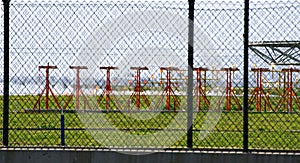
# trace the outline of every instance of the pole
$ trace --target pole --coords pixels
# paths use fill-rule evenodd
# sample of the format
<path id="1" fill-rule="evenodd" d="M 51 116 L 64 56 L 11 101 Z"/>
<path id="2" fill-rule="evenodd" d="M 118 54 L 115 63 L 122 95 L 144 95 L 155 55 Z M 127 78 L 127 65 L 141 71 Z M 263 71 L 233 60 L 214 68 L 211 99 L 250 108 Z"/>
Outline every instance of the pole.
<path id="1" fill-rule="evenodd" d="M 189 4 L 188 29 L 188 77 L 187 102 L 188 106 L 187 111 L 187 146 L 188 148 L 192 148 L 193 146 L 193 138 L 192 140 L 193 134 L 192 130 L 193 126 L 193 55 L 194 49 L 193 51 L 194 35 L 194 8 L 195 0 L 189 0 Z"/>
<path id="2" fill-rule="evenodd" d="M 248 62 L 249 56 L 248 52 L 249 36 L 249 0 L 245 0 L 244 3 L 244 89 L 243 94 L 244 92 L 243 99 L 243 152 L 248 152 L 248 81 L 249 83 L 248 74 L 248 68 L 249 64 Z"/>
<path id="3" fill-rule="evenodd" d="M 136 106 L 139 110 L 140 108 L 140 94 L 141 90 L 140 77 L 140 70 L 137 70 L 137 80 L 136 78 L 137 82 L 136 80 L 137 84 L 137 89 L 136 92 L 137 90 L 136 99 Z"/>
<path id="4" fill-rule="evenodd" d="M 64 108 L 64 104 L 62 104 L 63 108 L 62 106 L 61 112 L 61 116 L 60 120 L 61 126 L 61 146 L 65 146 L 65 125 L 64 112 L 63 113 Z"/>
<path id="5" fill-rule="evenodd" d="M 4 8 L 4 79 L 3 98 L 3 144 L 4 146 L 8 146 L 8 139 L 9 133 L 8 135 L 9 129 L 9 6 L 10 0 L 3 0 Z"/>
<path id="6" fill-rule="evenodd" d="M 76 72 L 76 78 L 75 93 L 75 101 L 76 99 L 75 105 L 75 109 L 78 110 L 79 110 L 79 104 L 80 90 L 81 90 L 80 85 L 80 78 L 79 73 L 80 75 L 80 69 L 77 69 Z"/>
<path id="7" fill-rule="evenodd" d="M 288 79 L 289 77 L 288 81 L 289 89 L 288 87 L 289 91 L 289 97 L 288 108 L 288 112 L 291 113 L 292 111 L 292 100 L 293 94 L 292 89 L 293 91 L 292 76 L 292 68 L 290 68 L 290 70 L 288 72 Z"/>
<path id="8" fill-rule="evenodd" d="M 166 92 L 167 96 L 166 103 L 166 110 L 170 110 L 170 103 L 171 89 L 171 84 L 170 79 L 171 81 L 170 76 L 170 70 L 167 70 L 167 75 L 166 79 L 167 77 Z M 175 109 L 175 106 L 174 107 Z"/>
<path id="9" fill-rule="evenodd" d="M 229 77 L 230 79 L 229 75 L 230 71 L 228 68 L 226 71 L 226 110 L 227 112 L 230 108 L 230 91 L 231 87 L 230 89 L 230 84 L 228 83 L 230 83 L 229 79 L 230 81 Z"/>
<path id="10" fill-rule="evenodd" d="M 196 88 L 196 94 L 198 107 L 198 111 L 200 111 L 200 106 L 201 108 L 200 104 L 200 100 L 199 96 L 202 96 L 198 94 L 201 94 L 199 93 L 202 86 L 200 85 L 202 84 L 201 81 L 201 73 L 199 68 L 196 72 L 196 81 L 197 79 Z"/>
<path id="11" fill-rule="evenodd" d="M 48 111 L 49 105 L 49 92 L 50 88 L 49 79 L 49 68 L 47 68 L 46 69 L 46 89 L 45 87 L 46 93 L 46 102 L 45 106 Z M 49 67 L 49 63 L 48 62 L 48 67 Z"/>
<path id="12" fill-rule="evenodd" d="M 110 80 L 110 69 L 107 69 L 107 77 L 106 82 L 107 80 L 106 89 L 106 110 L 110 109 L 109 108 L 110 98 L 110 94 L 112 90 L 111 84 L 109 83 L 111 83 Z"/>

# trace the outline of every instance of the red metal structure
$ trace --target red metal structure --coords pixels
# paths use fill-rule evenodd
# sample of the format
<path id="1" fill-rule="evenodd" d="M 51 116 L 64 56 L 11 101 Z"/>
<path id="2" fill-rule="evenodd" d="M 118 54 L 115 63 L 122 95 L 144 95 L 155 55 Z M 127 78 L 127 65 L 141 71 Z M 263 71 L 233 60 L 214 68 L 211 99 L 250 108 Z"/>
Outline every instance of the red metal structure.
<path id="1" fill-rule="evenodd" d="M 227 68 L 222 68 L 221 71 L 225 71 L 226 73 L 226 95 L 225 93 L 226 99 L 226 109 L 228 112 L 231 108 L 232 102 L 233 99 L 238 108 L 238 110 L 243 110 L 240 108 L 242 108 L 240 103 L 233 90 L 232 85 L 232 81 L 233 75 L 235 71 L 239 71 L 239 69 L 238 68 L 234 68 L 231 67 Z"/>
<path id="2" fill-rule="evenodd" d="M 49 94 L 50 92 L 53 97 L 54 101 L 59 109 L 61 109 L 60 105 L 59 105 L 58 101 L 55 96 L 51 88 L 50 89 L 49 74 L 49 70 L 52 69 L 57 69 L 57 66 L 51 66 L 50 67 L 49 62 L 47 66 L 38 66 L 40 72 L 40 69 L 45 69 L 46 71 L 46 82 L 45 87 L 42 91 L 34 105 L 33 109 L 36 109 L 37 105 L 41 103 L 40 102 L 41 98 L 45 92 L 45 107 L 47 111 L 49 108 Z M 39 112 L 40 110 L 40 105 L 39 106 Z"/>
<path id="3" fill-rule="evenodd" d="M 294 101 L 296 106 L 300 109 L 300 103 L 294 90 L 293 89 L 293 72 L 300 72 L 300 69 L 296 69 L 291 67 L 292 68 L 286 69 L 282 69 L 282 72 L 286 72 L 285 73 L 287 76 L 287 88 L 285 88 L 285 92 L 282 94 L 278 104 L 277 109 L 281 106 L 284 101 L 286 101 L 287 105 L 287 112 L 292 112 L 293 110 L 293 101 Z"/>
<path id="4" fill-rule="evenodd" d="M 86 109 L 86 105 L 88 105 L 90 107 L 88 103 L 87 104 L 87 99 L 84 93 L 82 92 L 80 84 L 80 70 L 84 69 L 88 69 L 87 66 L 69 66 L 70 69 L 72 69 L 76 70 L 76 77 L 75 81 L 76 79 L 75 90 L 75 109 L 78 110 L 79 110 L 79 100 L 80 102 L 79 98 L 81 94 L 82 95 L 84 99 L 84 110 Z M 74 95 L 74 93 L 70 95 L 66 102 L 64 106 L 64 108 L 66 108 L 73 97 Z"/>
<path id="5" fill-rule="evenodd" d="M 264 102 L 264 111 L 271 110 L 273 110 L 272 106 L 270 102 L 269 95 L 265 93 L 264 89 L 263 91 L 262 77 L 262 73 L 264 72 L 268 72 L 271 71 L 267 68 L 252 68 L 251 71 L 254 71 L 252 72 L 256 73 L 256 85 L 257 85 L 252 94 L 249 101 L 249 104 L 253 104 L 255 99 L 256 107 L 256 111 L 262 111 L 262 102 Z"/>
<path id="6" fill-rule="evenodd" d="M 176 107 L 179 107 L 180 106 L 180 102 L 179 104 L 178 98 L 175 94 L 172 88 L 171 75 L 171 71 L 179 71 L 179 69 L 175 67 L 161 67 L 160 70 L 161 72 L 166 71 L 166 88 L 165 86 L 163 93 L 161 94 L 166 96 L 166 110 L 170 110 L 171 108 L 171 97 L 173 98 L 174 104 L 174 111 L 176 111 Z"/>
<path id="7" fill-rule="evenodd" d="M 141 96 L 148 107 L 150 104 L 150 102 L 143 92 L 142 85 L 141 87 L 140 71 L 143 70 L 148 70 L 148 68 L 146 67 L 130 67 L 130 69 L 135 70 L 136 70 L 136 79 L 135 77 L 136 82 L 135 86 L 134 91 L 130 97 L 130 101 L 131 100 L 135 97 L 135 100 L 136 106 L 139 110 L 140 109 L 140 105 L 142 104 L 140 102 L 141 98 L 140 100 Z"/>
<path id="8" fill-rule="evenodd" d="M 199 112 L 201 108 L 201 97 L 203 101 L 205 106 L 207 106 L 208 109 L 210 104 L 210 103 L 208 99 L 207 100 L 206 90 L 204 89 L 203 88 L 202 80 L 204 79 L 204 83 L 205 85 L 206 71 L 208 71 L 208 68 L 199 67 L 197 68 L 193 68 L 194 71 L 196 71 L 196 88 L 195 92 L 197 99 L 197 106 Z M 202 71 L 204 74 L 204 78 L 202 78 Z"/>
<path id="9" fill-rule="evenodd" d="M 109 66 L 105 67 L 100 67 L 100 69 L 102 69 L 106 70 L 106 85 L 103 91 L 98 99 L 98 104 L 99 106 L 105 94 L 106 111 L 107 110 L 109 110 L 110 106 L 111 96 L 110 98 L 111 94 L 113 97 L 111 84 L 110 77 L 110 71 L 113 70 L 118 69 L 117 67 Z M 122 108 L 118 105 L 119 108 L 117 109 L 121 109 Z M 116 98 L 115 99 L 116 101 Z"/>

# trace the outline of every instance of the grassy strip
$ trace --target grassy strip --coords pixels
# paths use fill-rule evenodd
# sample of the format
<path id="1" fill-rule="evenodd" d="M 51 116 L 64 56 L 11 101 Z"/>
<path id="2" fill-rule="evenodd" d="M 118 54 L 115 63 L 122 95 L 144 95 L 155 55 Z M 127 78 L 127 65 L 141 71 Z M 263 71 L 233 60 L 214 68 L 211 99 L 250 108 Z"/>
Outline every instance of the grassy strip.
<path id="1" fill-rule="evenodd" d="M 134 141 L 129 144 L 133 147 L 175 147 L 177 148 L 186 147 L 186 138 L 185 134 L 177 134 L 180 132 L 185 133 L 186 127 L 180 120 L 174 122 L 176 125 L 169 127 L 176 117 L 181 115 L 186 115 L 186 112 L 110 112 L 103 113 L 99 112 L 84 112 L 78 113 L 65 113 L 66 142 L 67 146 L 105 147 L 109 144 L 114 147 L 120 146 L 120 142 L 126 144 L 127 138 L 114 131 L 115 130 L 131 135 L 154 135 L 160 131 L 164 131 L 164 134 L 159 137 L 152 136 L 147 142 Z M 34 103 L 37 99 L 37 96 L 10 96 L 9 135 L 9 142 L 11 146 L 60 146 L 60 112 L 25 113 L 25 109 L 29 109 L 33 107 Z M 300 130 L 300 118 L 299 113 L 265 112 L 249 113 L 249 148 L 270 149 L 299 150 Z M 215 116 L 208 116 L 208 111 L 194 112 L 194 148 L 242 148 L 243 115 L 242 112 L 223 112 Z M 208 131 L 205 130 L 203 123 L 212 122 L 217 121 L 215 126 L 210 130 L 208 135 L 202 135 Z M 117 97 L 122 106 L 128 104 L 128 100 L 123 100 L 123 104 L 121 99 L 128 99 L 129 97 Z M 176 141 L 172 144 L 165 144 L 165 141 L 176 136 Z M 74 110 L 76 105 L 72 100 L 67 109 Z M 57 96 L 58 101 L 66 101 L 68 96 Z M 154 96 L 150 96 L 152 102 L 157 103 L 159 99 Z M 105 108 L 105 101 L 100 101 L 99 107 Z M 111 104 L 112 109 L 116 109 L 117 105 L 114 103 Z M 182 103 L 187 100 L 182 97 L 179 98 Z M 148 109 L 144 106 L 140 108 L 142 111 Z M 0 121 L 2 124 L 2 112 L 0 112 Z M 54 107 L 53 98 L 50 106 Z M 89 97 L 96 101 L 97 97 Z M 136 106 L 134 102 L 129 105 Z M 41 102 L 41 108 L 45 106 Z M 106 141 L 99 141 L 100 138 Z M 211 101 L 213 97 L 209 97 Z M 163 98 L 162 103 L 165 102 Z"/>
<path id="2" fill-rule="evenodd" d="M 176 141 L 170 146 L 178 148 L 186 146 L 186 139 L 185 135 L 179 135 L 175 133 L 181 131 L 185 133 L 184 125 L 178 123 L 172 128 L 167 128 L 177 114 L 186 114 L 184 113 L 155 113 L 155 115 L 145 112 L 137 113 L 108 112 L 108 113 L 65 113 L 66 142 L 68 146 L 79 146 L 102 147 L 101 143 L 108 144 L 112 146 L 118 146 L 120 141 L 126 141 L 126 135 L 149 135 L 154 134 L 159 131 L 163 131 L 165 136 L 164 138 L 152 136 L 153 141 L 162 140 L 166 140 L 173 136 L 177 136 Z M 300 118 L 298 114 L 284 114 L 256 113 L 249 115 L 249 143 L 251 148 L 268 149 L 276 149 L 299 150 L 300 126 L 299 122 Z M 60 142 L 60 113 L 10 113 L 10 145 L 15 146 L 59 146 Z M 195 113 L 194 126 L 194 146 L 198 148 L 207 148 L 211 147 L 224 148 L 242 148 L 242 114 L 238 112 L 226 113 L 221 113 L 221 117 L 215 127 L 204 137 L 203 133 L 208 132 L 203 129 L 203 123 L 207 117 L 205 112 Z M 131 146 L 146 147 L 152 144 L 148 142 L 140 142 L 132 142 Z M 157 147 L 168 147 L 162 141 L 153 144 Z M 104 142 L 99 140 L 99 136 L 107 140 Z M 127 134 L 119 134 L 115 130 Z M 77 114 L 84 114 L 84 118 Z M 111 141 L 116 139 L 116 143 Z"/>

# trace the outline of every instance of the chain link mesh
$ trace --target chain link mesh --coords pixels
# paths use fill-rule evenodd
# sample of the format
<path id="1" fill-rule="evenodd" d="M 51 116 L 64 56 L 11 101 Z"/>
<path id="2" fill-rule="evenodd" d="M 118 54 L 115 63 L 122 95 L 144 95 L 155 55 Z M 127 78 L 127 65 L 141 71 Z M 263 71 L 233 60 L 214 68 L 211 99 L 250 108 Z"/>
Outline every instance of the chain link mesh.
<path id="1" fill-rule="evenodd" d="M 299 99 L 299 54 L 300 47 L 299 37 L 300 29 L 296 24 L 300 23 L 297 17 L 300 5 L 299 2 L 293 1 L 283 1 L 285 2 L 253 3 L 250 5 L 249 34 L 249 54 L 250 58 L 249 63 L 250 68 L 249 77 L 249 86 L 251 95 L 249 101 L 249 109 L 251 112 L 249 115 L 249 147 L 256 149 L 264 149 L 295 150 L 299 149 L 299 124 L 300 120 L 299 113 L 300 106 Z"/>
<path id="2" fill-rule="evenodd" d="M 9 147 L 52 147 L 97 148 L 161 148 L 182 149 L 187 147 L 187 127 L 192 127 L 193 135 L 193 148 L 218 149 L 243 149 L 243 131 L 244 47 L 243 41 L 244 25 L 244 4 L 240 2 L 196 1 L 195 6 L 194 34 L 193 97 L 193 126 L 187 126 L 188 51 L 188 3 L 181 1 L 146 2 L 70 1 L 62 2 L 42 1 L 11 1 L 10 6 L 10 56 L 9 137 Z M 300 129 L 299 68 L 299 18 L 300 3 L 296 1 L 279 1 L 250 2 L 249 37 L 249 114 L 249 148 L 259 150 L 299 150 Z M 1 5 L 1 27 L 3 30 L 3 9 Z M 1 52 L 3 53 L 3 38 L 1 37 Z"/>

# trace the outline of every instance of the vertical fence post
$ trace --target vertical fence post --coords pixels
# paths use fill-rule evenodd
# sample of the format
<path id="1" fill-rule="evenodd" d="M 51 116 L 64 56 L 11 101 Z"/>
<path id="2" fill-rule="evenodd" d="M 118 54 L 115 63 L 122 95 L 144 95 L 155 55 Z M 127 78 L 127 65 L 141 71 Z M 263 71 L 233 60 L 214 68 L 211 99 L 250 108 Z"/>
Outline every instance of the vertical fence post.
<path id="1" fill-rule="evenodd" d="M 194 30 L 194 6 L 195 0 L 189 0 L 189 6 L 188 33 L 188 80 L 187 99 L 188 107 L 187 109 L 188 113 L 187 114 L 188 118 L 187 123 L 187 146 L 188 148 L 192 148 L 193 146 L 193 131 L 192 133 L 193 125 L 193 56 Z"/>
<path id="2" fill-rule="evenodd" d="M 65 123 L 64 110 L 64 106 L 65 106 L 63 102 L 62 101 L 61 115 L 60 119 L 61 129 L 61 146 L 65 146 Z"/>
<path id="3" fill-rule="evenodd" d="M 244 152 L 248 152 L 248 111 L 248 64 L 249 66 L 248 60 L 249 56 L 248 52 L 249 36 L 248 31 L 249 33 L 249 0 L 245 0 L 244 13 L 244 83 L 243 107 L 243 150 Z"/>
<path id="4" fill-rule="evenodd" d="M 3 98 L 3 144 L 4 146 L 8 146 L 8 138 L 9 114 L 9 6 L 10 0 L 3 0 L 4 10 L 4 74 L 3 78 L 4 78 Z"/>

